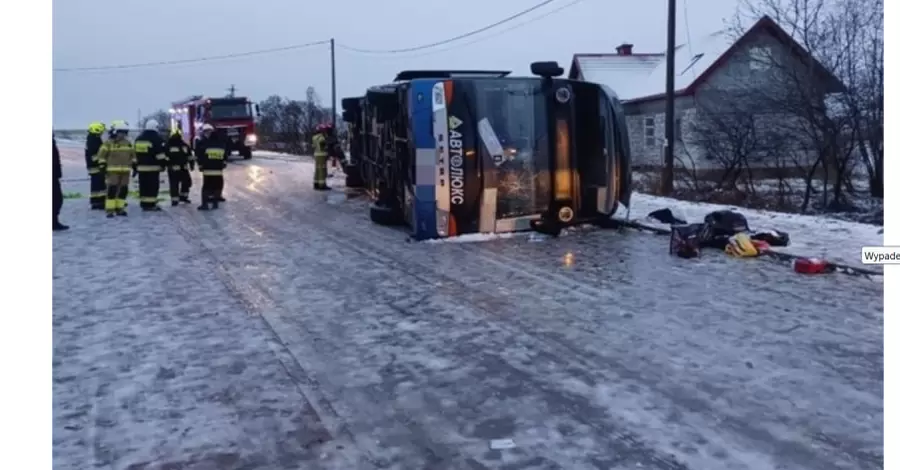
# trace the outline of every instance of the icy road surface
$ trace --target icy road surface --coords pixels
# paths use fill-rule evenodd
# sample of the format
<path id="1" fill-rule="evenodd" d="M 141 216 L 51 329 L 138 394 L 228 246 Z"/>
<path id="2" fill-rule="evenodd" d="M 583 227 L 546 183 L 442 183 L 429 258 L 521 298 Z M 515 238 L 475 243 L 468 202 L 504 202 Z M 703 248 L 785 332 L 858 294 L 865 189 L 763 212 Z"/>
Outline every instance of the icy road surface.
<path id="1" fill-rule="evenodd" d="M 229 165 L 223 208 L 210 214 L 182 207 L 110 221 L 87 209 L 87 199 L 67 199 L 62 219 L 74 229 L 54 236 L 54 468 L 184 469 L 568 469 L 814 470 L 882 468 L 882 282 L 844 276 L 803 277 L 765 260 L 736 260 L 713 254 L 693 262 L 668 257 L 665 238 L 640 233 L 588 232 L 539 243 L 523 237 L 480 243 L 409 244 L 399 231 L 371 225 L 360 201 L 310 191 L 311 163 L 258 158 Z M 66 150 L 66 192 L 88 192 L 75 151 Z M 512 448 L 491 450 L 491 441 L 512 439 Z"/>

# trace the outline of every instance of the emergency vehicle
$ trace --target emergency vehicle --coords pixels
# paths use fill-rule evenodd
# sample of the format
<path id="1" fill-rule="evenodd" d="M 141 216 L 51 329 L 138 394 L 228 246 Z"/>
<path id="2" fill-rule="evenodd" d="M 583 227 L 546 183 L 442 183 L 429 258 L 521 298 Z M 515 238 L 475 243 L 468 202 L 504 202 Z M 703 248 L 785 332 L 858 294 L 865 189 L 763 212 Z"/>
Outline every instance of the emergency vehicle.
<path id="1" fill-rule="evenodd" d="M 199 131 L 202 125 L 206 123 L 212 124 L 225 140 L 226 144 L 226 156 L 236 152 L 245 159 L 252 159 L 252 151 L 258 140 L 255 130 L 254 116 L 259 114 L 258 106 L 245 97 L 230 97 L 214 98 L 196 95 L 173 103 L 169 111 L 171 118 L 170 129 L 177 128 L 181 130 L 186 141 L 192 143 L 199 137 Z"/>

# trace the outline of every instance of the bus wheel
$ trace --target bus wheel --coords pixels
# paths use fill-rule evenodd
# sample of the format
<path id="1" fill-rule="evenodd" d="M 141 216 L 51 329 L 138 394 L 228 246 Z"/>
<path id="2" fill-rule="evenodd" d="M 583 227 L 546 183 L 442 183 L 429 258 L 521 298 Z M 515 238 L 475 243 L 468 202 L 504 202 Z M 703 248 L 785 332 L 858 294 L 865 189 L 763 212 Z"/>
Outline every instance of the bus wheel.
<path id="1" fill-rule="evenodd" d="M 244 160 L 248 160 L 252 158 L 252 150 L 249 148 L 245 148 L 240 151 L 240 153 Z"/>
<path id="2" fill-rule="evenodd" d="M 375 203 L 370 205 L 370 218 L 373 223 L 385 226 L 395 226 L 404 225 L 405 223 L 402 212 L 392 206 L 388 206 Z"/>

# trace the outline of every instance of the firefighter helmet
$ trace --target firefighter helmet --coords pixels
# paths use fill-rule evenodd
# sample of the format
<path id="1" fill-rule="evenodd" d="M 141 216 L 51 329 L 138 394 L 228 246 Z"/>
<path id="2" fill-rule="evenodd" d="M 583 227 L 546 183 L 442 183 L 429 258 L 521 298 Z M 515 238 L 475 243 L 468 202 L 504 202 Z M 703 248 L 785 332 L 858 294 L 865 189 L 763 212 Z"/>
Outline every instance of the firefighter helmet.
<path id="1" fill-rule="evenodd" d="M 96 122 L 96 121 L 89 124 L 88 131 L 91 134 L 102 134 L 105 130 L 105 125 L 101 122 Z"/>
<path id="2" fill-rule="evenodd" d="M 149 119 L 145 122 L 144 126 L 144 130 L 157 131 L 159 130 L 160 124 L 156 119 Z"/>
<path id="3" fill-rule="evenodd" d="M 212 124 L 206 123 L 204 123 L 201 127 L 201 132 L 212 132 L 216 129 L 215 128 Z"/>
<path id="4" fill-rule="evenodd" d="M 125 133 L 127 134 L 130 130 L 130 126 L 127 121 L 123 120 L 116 120 L 111 122 L 109 128 L 110 134 L 121 133 Z"/>

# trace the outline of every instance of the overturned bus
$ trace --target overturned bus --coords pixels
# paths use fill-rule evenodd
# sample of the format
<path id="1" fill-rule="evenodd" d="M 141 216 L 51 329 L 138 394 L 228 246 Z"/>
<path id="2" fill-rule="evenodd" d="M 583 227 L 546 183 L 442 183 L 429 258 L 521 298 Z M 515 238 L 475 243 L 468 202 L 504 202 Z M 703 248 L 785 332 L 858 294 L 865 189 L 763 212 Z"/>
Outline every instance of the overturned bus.
<path id="1" fill-rule="evenodd" d="M 630 204 L 631 184 L 630 151 L 624 112 L 618 99 L 609 88 L 596 84 L 559 78 L 564 71 L 554 62 L 538 62 L 531 65 L 535 77 L 510 77 L 507 71 L 404 71 L 397 75 L 393 83 L 369 88 L 364 96 L 342 100 L 343 116 L 350 133 L 350 156 L 345 167 L 348 187 L 365 187 L 375 200 L 370 208 L 370 220 L 383 225 L 407 225 L 418 240 L 474 233 L 498 233 L 533 229 L 556 234 L 561 228 L 575 224 L 608 221 L 619 205 Z"/>

